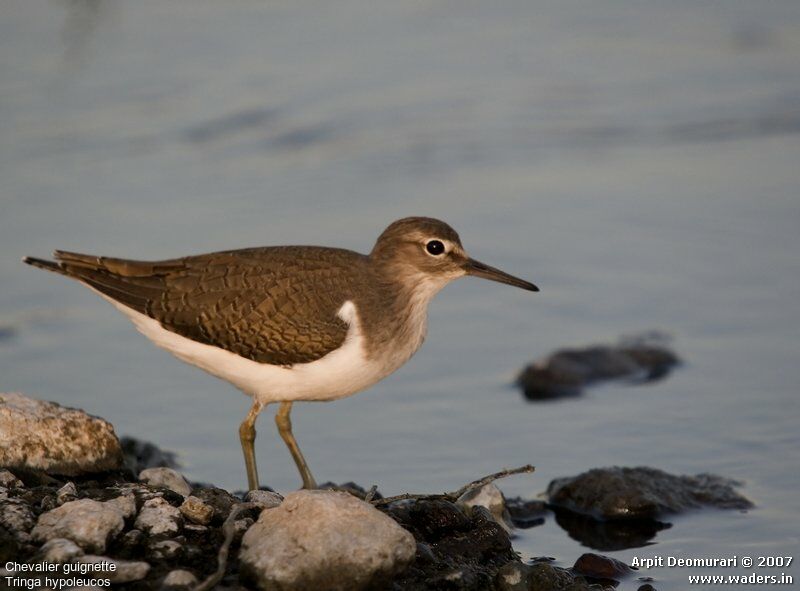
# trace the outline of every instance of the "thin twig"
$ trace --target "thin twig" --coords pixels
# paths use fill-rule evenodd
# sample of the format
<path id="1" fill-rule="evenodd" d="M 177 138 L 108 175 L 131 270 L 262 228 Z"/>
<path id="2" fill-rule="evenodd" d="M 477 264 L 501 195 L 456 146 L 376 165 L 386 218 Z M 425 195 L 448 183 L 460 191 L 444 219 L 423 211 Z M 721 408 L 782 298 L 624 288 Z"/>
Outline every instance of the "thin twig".
<path id="1" fill-rule="evenodd" d="M 531 465 L 526 465 L 521 467 L 512 469 L 506 469 L 474 481 L 464 486 L 453 492 L 449 492 L 438 494 L 414 494 L 406 493 L 399 495 L 370 501 L 375 506 L 380 506 L 403 500 L 444 500 L 455 501 L 467 492 L 484 486 L 496 480 L 520 473 L 531 473 L 536 469 Z"/>
<path id="2" fill-rule="evenodd" d="M 239 514 L 244 511 L 262 507 L 256 503 L 240 503 L 233 508 L 224 523 L 222 529 L 224 536 L 224 540 L 218 552 L 218 563 L 216 571 L 192 590 L 195 591 L 210 591 L 221 581 L 225 574 L 230 546 L 236 533 L 235 521 Z"/>

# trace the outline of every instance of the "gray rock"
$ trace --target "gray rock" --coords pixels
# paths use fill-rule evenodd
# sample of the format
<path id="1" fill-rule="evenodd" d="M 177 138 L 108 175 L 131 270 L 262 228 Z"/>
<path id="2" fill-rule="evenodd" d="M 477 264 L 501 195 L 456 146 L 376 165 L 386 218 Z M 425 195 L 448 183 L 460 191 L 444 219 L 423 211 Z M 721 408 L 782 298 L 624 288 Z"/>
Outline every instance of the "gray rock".
<path id="1" fill-rule="evenodd" d="M 71 540 L 64 538 L 53 538 L 46 542 L 39 550 L 37 554 L 37 561 L 55 564 L 63 564 L 72 562 L 72 560 L 84 554 L 83 550 Z"/>
<path id="2" fill-rule="evenodd" d="M 264 490 L 250 490 L 245 497 L 245 501 L 257 504 L 258 505 L 265 509 L 273 508 L 279 506 L 283 501 L 283 496 L 278 493 Z"/>
<path id="3" fill-rule="evenodd" d="M 125 519 L 133 517 L 136 513 L 136 500 L 134 495 L 131 491 L 127 490 L 122 492 L 119 496 L 105 502 L 110 505 L 116 507 L 121 513 Z"/>
<path id="4" fill-rule="evenodd" d="M 154 536 L 165 536 L 167 537 L 177 535 L 183 524 L 182 516 L 178 509 L 170 505 L 167 501 L 162 498 L 153 498 L 145 502 L 135 522 L 135 528 L 141 530 Z"/>
<path id="5" fill-rule="evenodd" d="M 154 561 L 174 561 L 181 553 L 183 546 L 175 540 L 151 540 L 148 544 L 147 556 Z"/>
<path id="6" fill-rule="evenodd" d="M 31 533 L 34 540 L 41 542 L 45 542 L 55 538 L 65 538 L 71 540 L 85 550 L 94 553 L 103 553 L 109 540 L 116 536 L 124 528 L 124 516 L 118 507 L 111 503 L 97 501 L 89 499 L 81 499 L 68 502 L 39 516 L 38 522 Z"/>
<path id="7" fill-rule="evenodd" d="M 151 568 L 147 562 L 139 561 L 131 561 L 119 559 L 115 559 L 104 556 L 89 555 L 76 558 L 75 562 L 83 564 L 95 564 L 106 563 L 115 565 L 114 570 L 106 570 L 89 573 L 89 576 L 102 579 L 109 579 L 112 584 L 122 584 L 142 580 L 147 576 Z"/>
<path id="8" fill-rule="evenodd" d="M 214 508 L 196 497 L 192 496 L 188 496 L 182 504 L 179 509 L 182 515 L 190 522 L 201 525 L 208 525 L 213 517 L 214 513 Z"/>
<path id="9" fill-rule="evenodd" d="M 15 475 L 8 470 L 4 469 L 0 469 L 0 487 L 7 488 L 7 489 L 14 488 L 24 488 L 24 485 L 22 481 L 18 479 Z"/>
<path id="10" fill-rule="evenodd" d="M 393 520 L 370 505 L 346 493 L 315 490 L 304 490 L 289 494 L 280 506 L 261 513 L 259 519 L 244 535 L 239 555 L 242 576 L 262 589 L 314 589 L 318 591 L 355 591 L 387 580 L 405 568 L 414 558 L 416 547 L 414 537 Z"/>
<path id="11" fill-rule="evenodd" d="M 121 468 L 123 459 L 119 442 L 110 423 L 79 410 L 63 407 L 55 403 L 36 400 L 17 393 L 0 393 L 0 465 L 12 469 L 19 468 L 72 476 Z"/>
<path id="12" fill-rule="evenodd" d="M 153 486 L 165 487 L 185 497 L 191 494 L 192 488 L 181 474 L 171 468 L 165 467 L 155 467 L 142 470 L 139 475 L 139 480 Z"/>
<path id="13" fill-rule="evenodd" d="M 591 470 L 574 477 L 553 480 L 548 486 L 547 493 L 550 503 L 574 512 L 605 520 L 631 520 L 656 519 L 664 514 L 675 513 L 702 506 L 713 506 L 719 508 L 747 509 L 753 506 L 750 501 L 734 490 L 740 483 L 714 475 L 678 476 L 669 474 L 660 470 L 645 467 L 629 468 L 612 467 Z"/>
<path id="14" fill-rule="evenodd" d="M 164 579 L 162 584 L 162 588 L 169 589 L 184 589 L 193 588 L 198 582 L 197 578 L 191 571 L 180 569 L 176 569 L 168 573 Z"/>

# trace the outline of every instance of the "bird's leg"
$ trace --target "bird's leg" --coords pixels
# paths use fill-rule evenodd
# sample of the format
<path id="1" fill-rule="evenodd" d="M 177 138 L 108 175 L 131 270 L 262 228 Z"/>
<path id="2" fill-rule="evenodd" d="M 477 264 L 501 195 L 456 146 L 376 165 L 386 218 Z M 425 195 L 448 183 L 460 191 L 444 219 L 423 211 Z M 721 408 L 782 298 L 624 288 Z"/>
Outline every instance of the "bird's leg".
<path id="1" fill-rule="evenodd" d="M 286 444 L 300 472 L 303 482 L 303 488 L 308 489 L 317 489 L 317 484 L 308 467 L 301 451 L 293 435 L 290 414 L 292 406 L 292 402 L 282 402 L 278 411 L 276 414 L 275 419 L 280 435 Z"/>
<path id="2" fill-rule="evenodd" d="M 263 408 L 264 404 L 255 400 L 244 421 L 240 424 L 239 433 L 245 461 L 249 490 L 258 490 L 259 486 L 254 447 L 254 443 L 256 435 L 255 424 L 258 415 Z"/>

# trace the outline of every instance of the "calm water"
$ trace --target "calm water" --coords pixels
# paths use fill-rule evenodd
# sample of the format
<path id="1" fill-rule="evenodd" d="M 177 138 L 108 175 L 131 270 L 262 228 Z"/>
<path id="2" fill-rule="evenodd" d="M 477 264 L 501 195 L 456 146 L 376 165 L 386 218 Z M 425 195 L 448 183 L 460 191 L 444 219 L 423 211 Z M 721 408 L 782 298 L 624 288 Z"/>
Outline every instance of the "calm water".
<path id="1" fill-rule="evenodd" d="M 648 465 L 679 473 L 713 472 L 742 480 L 758 508 L 746 514 L 710 511 L 677 518 L 645 548 L 605 552 L 628 562 L 635 556 L 800 555 L 798 539 L 800 315 L 800 2 L 476 2 L 384 3 L 138 2 L 6 0 L 0 10 L 0 323 L 0 390 L 17 390 L 84 409 L 112 420 L 118 430 L 178 451 L 189 477 L 239 489 L 245 481 L 236 429 L 249 405 L 241 393 L 152 347 L 112 308 L 75 284 L 24 266 L 18 258 L 59 248 L 138 258 L 158 258 L 253 245 L 312 242 L 367 251 L 385 224 L 407 214 L 442 217 L 458 229 L 470 254 L 538 283 L 540 295 L 469 278 L 446 288 L 431 308 L 429 340 L 409 365 L 369 391 L 333 404 L 300 404 L 294 412 L 295 431 L 318 478 L 378 484 L 384 493 L 449 490 L 500 467 L 534 463 L 538 472 L 501 483 L 507 494 L 535 497 L 552 478 L 606 465 Z M 667 380 L 647 387 L 605 386 L 564 402 L 530 405 L 509 385 L 520 366 L 561 346 L 607 341 L 652 327 L 669 331 L 687 365 Z M 263 479 L 280 490 L 298 486 L 299 478 L 265 411 L 256 445 Z M 585 549 L 549 518 L 545 526 L 523 532 L 515 545 L 526 556 L 548 554 L 569 566 Z M 688 569 L 648 570 L 659 589 L 684 589 Z"/>

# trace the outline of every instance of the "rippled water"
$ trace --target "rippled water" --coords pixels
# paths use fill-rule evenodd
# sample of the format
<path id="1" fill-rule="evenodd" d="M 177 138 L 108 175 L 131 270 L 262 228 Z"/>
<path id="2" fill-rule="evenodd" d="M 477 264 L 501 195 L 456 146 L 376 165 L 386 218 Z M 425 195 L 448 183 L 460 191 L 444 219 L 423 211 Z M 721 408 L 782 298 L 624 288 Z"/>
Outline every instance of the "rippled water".
<path id="1" fill-rule="evenodd" d="M 0 386 L 79 407 L 112 420 L 118 429 L 178 451 L 189 477 L 237 489 L 245 483 L 236 428 L 249 404 L 235 389 L 171 358 L 143 340 L 115 310 L 81 287 L 22 265 L 18 258 L 59 248 L 138 258 L 157 258 L 261 244 L 314 243 L 368 250 L 385 224 L 406 214 L 439 216 L 457 227 L 470 254 L 538 283 L 540 295 L 469 278 L 446 288 L 431 307 L 429 340 L 409 365 L 371 390 L 337 403 L 297 405 L 294 429 L 318 478 L 378 484 L 384 493 L 448 490 L 504 466 L 536 463 L 537 474 L 501 483 L 507 493 L 534 497 L 553 478 L 605 465 L 648 465 L 679 473 L 713 472 L 742 480 L 758 508 L 747 513 L 705 511 L 681 517 L 655 535 L 653 547 L 605 552 L 628 562 L 635 555 L 792 555 L 798 548 L 798 406 L 800 313 L 800 5 L 796 2 L 631 2 L 375 3 L 141 2 L 6 0 L 0 26 Z M 603 385 L 578 398 L 545 404 L 527 404 L 510 384 L 521 365 L 560 346 L 608 341 L 653 327 L 671 332 L 686 365 L 666 381 L 643 387 Z M 280 490 L 298 486 L 298 474 L 265 412 L 256 446 L 263 479 Z M 549 517 L 545 526 L 522 532 L 515 545 L 526 556 L 551 555 L 567 566 L 585 550 Z M 648 570 L 659 589 L 684 589 L 688 569 Z"/>

